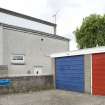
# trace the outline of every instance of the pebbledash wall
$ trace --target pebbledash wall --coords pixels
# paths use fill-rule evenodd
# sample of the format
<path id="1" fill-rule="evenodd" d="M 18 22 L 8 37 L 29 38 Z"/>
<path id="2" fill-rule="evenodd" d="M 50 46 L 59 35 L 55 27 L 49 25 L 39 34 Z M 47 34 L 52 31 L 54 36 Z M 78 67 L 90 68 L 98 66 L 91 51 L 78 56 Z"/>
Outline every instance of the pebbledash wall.
<path id="1" fill-rule="evenodd" d="M 84 92 L 94 95 L 105 95 L 105 61 L 105 47 L 103 46 L 104 47 L 99 47 L 86 49 L 73 51 L 69 52 L 59 53 L 52 54 L 51 56 L 54 61 L 53 62 L 54 65 L 53 65 L 55 69 L 54 68 L 55 76 L 54 74 L 55 79 L 54 80 L 55 88 L 60 89 L 73 91 L 85 93 Z"/>
<path id="2" fill-rule="evenodd" d="M 12 84 L 9 90 L 10 91 L 16 91 L 35 90 L 43 88 L 44 89 L 53 87 L 53 78 L 52 61 L 50 57 L 50 54 L 69 50 L 69 39 L 56 35 L 56 24 L 52 23 L 42 20 L 25 15 L 8 10 L 0 8 L 0 79 L 8 79 L 12 80 Z M 2 89 L 6 91 L 7 91 L 7 89 L 0 87 Z"/>
<path id="3" fill-rule="evenodd" d="M 27 33 L 22 32 L 19 30 L 9 29 L 7 25 L 7 27 L 3 26 L 1 26 L 3 31 L 2 35 L 3 35 L 4 42 L 3 47 L 3 53 L 1 57 L 3 57 L 1 63 L 2 61 L 3 65 L 8 65 L 8 76 L 31 76 L 36 75 L 35 72 L 37 71 L 39 72 L 38 75 L 52 75 L 53 71 L 52 73 L 51 66 L 51 62 L 52 62 L 49 55 L 52 53 L 62 51 L 67 51 L 69 47 L 68 45 L 69 41 L 67 40 L 60 39 L 58 38 L 54 38 L 54 36 L 51 38 L 50 38 L 46 36 L 42 36 L 42 34 L 40 33 L 31 33 L 25 32 Z M 13 64 L 12 61 L 12 57 L 15 55 L 24 55 L 24 64 Z M 45 33 L 44 35 L 46 35 Z"/>

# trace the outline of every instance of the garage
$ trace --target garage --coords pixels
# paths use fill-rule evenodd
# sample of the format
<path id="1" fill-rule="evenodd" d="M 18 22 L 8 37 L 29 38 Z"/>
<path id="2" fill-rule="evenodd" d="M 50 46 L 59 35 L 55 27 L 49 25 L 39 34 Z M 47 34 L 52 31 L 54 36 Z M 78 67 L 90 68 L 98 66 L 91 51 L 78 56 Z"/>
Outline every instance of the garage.
<path id="1" fill-rule="evenodd" d="M 94 48 L 82 49 L 73 51 L 57 53 L 51 55 L 51 56 L 54 60 L 54 80 L 55 88 L 57 89 L 73 91 L 78 92 L 86 93 L 94 95 L 104 95 L 105 97 L 105 47 L 98 47 Z"/>
<path id="2" fill-rule="evenodd" d="M 56 80 L 55 80 L 56 82 L 56 88 L 59 89 L 74 91 L 80 92 L 84 92 L 84 56 L 82 55 L 78 55 L 80 56 L 76 56 L 60 57 L 56 58 L 55 60 L 56 74 L 55 72 L 56 76 L 55 75 Z"/>
<path id="3" fill-rule="evenodd" d="M 93 61 L 92 65 L 93 73 L 92 75 L 93 79 L 92 77 L 93 83 L 92 82 L 93 86 L 92 87 L 93 91 L 93 95 L 105 95 L 105 53 L 99 53 L 97 54 L 93 54 L 92 57 L 92 63 Z"/>

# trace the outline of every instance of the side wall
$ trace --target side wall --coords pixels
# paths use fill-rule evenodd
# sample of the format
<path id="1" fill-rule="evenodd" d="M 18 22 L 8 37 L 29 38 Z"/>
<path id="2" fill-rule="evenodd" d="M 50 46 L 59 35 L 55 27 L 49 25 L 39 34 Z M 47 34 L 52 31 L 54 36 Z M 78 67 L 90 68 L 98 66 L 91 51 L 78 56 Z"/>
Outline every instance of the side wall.
<path id="1" fill-rule="evenodd" d="M 4 46 L 3 43 L 4 45 L 3 40 L 3 28 L 4 27 L 0 26 L 0 65 L 3 65 L 3 53 L 4 55 L 3 46 Z"/>
<path id="2" fill-rule="evenodd" d="M 87 93 L 91 93 L 91 62 L 92 64 L 91 59 L 91 55 L 84 55 L 84 67 L 85 75 L 84 73 L 85 79 L 85 92 Z"/>
<path id="3" fill-rule="evenodd" d="M 0 26 L 0 77 L 8 76 L 8 66 L 6 65 L 4 65 L 4 39 L 3 32 L 3 28 L 4 27 Z"/>
<path id="4" fill-rule="evenodd" d="M 42 68 L 42 74 L 40 75 L 53 75 L 52 67 L 51 66 L 52 62 L 50 57 L 49 55 L 53 53 L 68 51 L 69 49 L 69 41 L 65 41 L 51 38 L 45 37 L 40 36 L 28 33 L 21 32 L 13 30 L 4 29 L 3 31 L 4 39 L 4 64 L 7 65 L 8 65 L 8 72 L 9 76 L 30 76 L 34 75 L 34 67 L 37 66 L 41 66 Z M 15 65 L 11 64 L 11 58 L 12 54 L 24 54 L 25 56 L 25 64 L 23 65 Z M 43 41 L 41 40 L 42 38 L 43 40 Z"/>

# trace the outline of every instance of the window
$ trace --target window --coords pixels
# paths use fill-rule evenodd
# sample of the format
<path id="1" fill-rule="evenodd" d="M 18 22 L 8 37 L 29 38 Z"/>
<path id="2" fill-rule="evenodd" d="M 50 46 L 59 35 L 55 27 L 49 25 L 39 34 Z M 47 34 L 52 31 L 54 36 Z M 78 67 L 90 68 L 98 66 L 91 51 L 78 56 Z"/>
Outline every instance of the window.
<path id="1" fill-rule="evenodd" d="M 23 56 L 13 56 L 13 60 L 23 60 Z"/>
<path id="2" fill-rule="evenodd" d="M 24 56 L 23 54 L 19 55 L 21 54 L 14 54 L 16 55 L 12 55 L 11 62 L 13 64 L 24 64 L 25 63 Z"/>

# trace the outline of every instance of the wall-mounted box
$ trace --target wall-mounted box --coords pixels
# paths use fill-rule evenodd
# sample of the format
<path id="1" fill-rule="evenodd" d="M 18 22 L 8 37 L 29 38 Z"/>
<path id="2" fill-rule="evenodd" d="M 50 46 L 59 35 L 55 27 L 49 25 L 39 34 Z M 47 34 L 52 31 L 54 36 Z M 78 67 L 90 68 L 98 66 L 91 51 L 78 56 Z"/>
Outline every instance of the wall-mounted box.
<path id="1" fill-rule="evenodd" d="M 34 73 L 36 76 L 41 75 L 43 75 L 43 71 L 41 70 L 43 70 L 43 66 L 34 66 Z"/>

